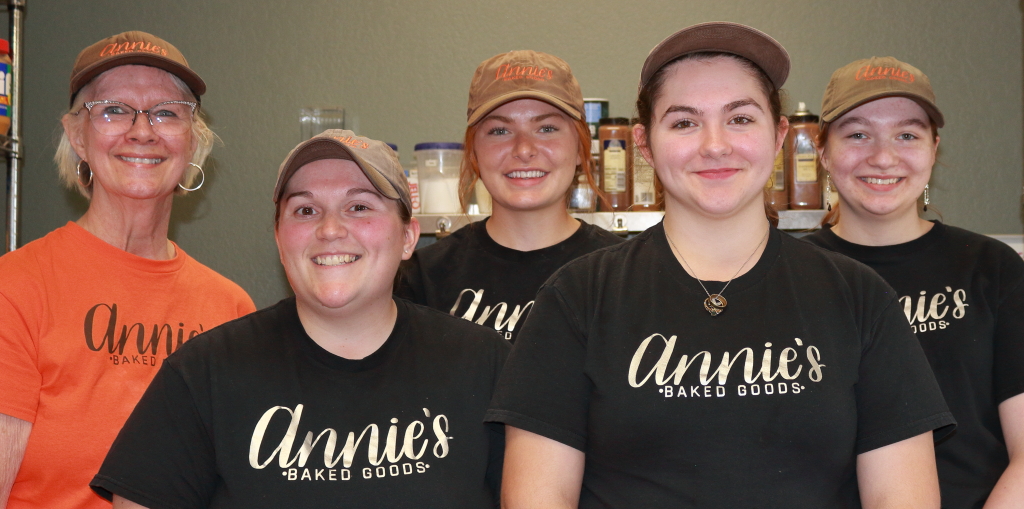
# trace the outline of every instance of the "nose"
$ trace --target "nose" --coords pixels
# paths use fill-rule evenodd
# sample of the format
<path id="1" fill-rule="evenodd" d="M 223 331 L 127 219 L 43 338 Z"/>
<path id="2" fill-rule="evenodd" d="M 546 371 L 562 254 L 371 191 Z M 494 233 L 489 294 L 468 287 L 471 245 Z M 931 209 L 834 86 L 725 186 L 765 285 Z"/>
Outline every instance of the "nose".
<path id="1" fill-rule="evenodd" d="M 535 141 L 531 133 L 520 133 L 515 134 L 513 153 L 514 157 L 522 161 L 528 161 L 535 157 L 537 153 Z"/>
<path id="2" fill-rule="evenodd" d="M 875 146 L 875 150 L 868 156 L 867 162 L 874 167 L 881 169 L 888 169 L 896 166 L 899 162 L 899 154 L 892 142 L 879 141 Z"/>
<path id="3" fill-rule="evenodd" d="M 347 228 L 343 219 L 339 214 L 331 212 L 325 212 L 317 228 L 317 235 L 318 239 L 328 241 L 346 237 L 348 233 Z"/>
<path id="4" fill-rule="evenodd" d="M 724 128 L 714 124 L 707 124 L 702 131 L 701 155 L 710 158 L 719 158 L 729 154 L 732 148 L 728 142 Z"/>
<path id="5" fill-rule="evenodd" d="M 136 111 L 132 124 L 129 130 L 125 135 L 128 139 L 142 143 L 151 143 L 156 141 L 158 137 L 152 124 L 151 124 L 148 110 Z"/>

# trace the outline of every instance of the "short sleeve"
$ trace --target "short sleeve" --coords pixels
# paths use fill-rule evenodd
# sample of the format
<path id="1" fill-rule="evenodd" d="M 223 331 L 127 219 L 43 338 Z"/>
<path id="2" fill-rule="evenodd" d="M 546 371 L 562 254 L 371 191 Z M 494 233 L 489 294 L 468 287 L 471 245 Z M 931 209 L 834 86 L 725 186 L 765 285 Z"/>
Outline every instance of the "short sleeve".
<path id="1" fill-rule="evenodd" d="M 581 321 L 555 286 L 544 285 L 538 293 L 535 304 L 514 346 L 500 378 L 485 420 L 498 422 L 538 434 L 581 450 L 586 446 L 587 417 L 592 383 L 585 372 L 586 352 L 586 333 Z"/>
<path id="2" fill-rule="evenodd" d="M 34 318 L 32 314 L 40 315 L 43 311 L 27 309 L 37 303 L 26 295 L 12 296 L 5 291 L 0 293 L 0 388 L 0 412 L 25 421 L 34 422 L 37 412 L 42 381 L 42 376 L 38 366 L 38 351 L 35 337 L 39 332 L 33 324 Z"/>
<path id="3" fill-rule="evenodd" d="M 945 438 L 955 429 L 955 422 L 948 410 L 940 389 L 920 344 L 913 333 L 895 298 L 890 297 L 889 302 L 868 330 L 869 337 L 863 343 L 856 390 L 858 417 L 858 437 L 855 451 L 859 454 L 904 440 L 934 430 L 936 442 Z"/>
<path id="4" fill-rule="evenodd" d="M 99 471 L 90 484 L 94 491 L 108 500 L 115 494 L 152 509 L 207 508 L 217 486 L 218 478 L 212 441 L 198 411 L 189 388 L 181 376 L 169 362 L 165 362 L 113 443 Z"/>
<path id="5" fill-rule="evenodd" d="M 1015 279 L 1010 285 L 1009 291 L 998 305 L 995 318 L 993 362 L 994 360 L 994 396 L 997 404 L 1024 392 L 1024 261 L 1016 259 L 1013 264 Z"/>

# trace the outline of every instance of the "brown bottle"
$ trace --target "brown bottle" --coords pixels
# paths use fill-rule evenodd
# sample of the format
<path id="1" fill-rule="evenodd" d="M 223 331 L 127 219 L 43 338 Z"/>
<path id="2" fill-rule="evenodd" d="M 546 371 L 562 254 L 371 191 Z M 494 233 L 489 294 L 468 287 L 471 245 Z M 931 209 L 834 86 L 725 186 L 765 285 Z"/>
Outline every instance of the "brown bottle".
<path id="1" fill-rule="evenodd" d="M 789 209 L 822 209 L 822 192 L 817 170 L 817 153 L 815 147 L 815 140 L 818 134 L 818 117 L 807 110 L 805 103 L 799 102 L 797 111 L 790 117 L 790 129 L 784 145 L 786 168 L 786 180 L 785 184 L 789 192 Z"/>
<path id="2" fill-rule="evenodd" d="M 599 172 L 601 176 L 600 186 L 606 197 L 608 203 L 600 202 L 599 211 L 626 211 L 631 204 L 630 179 L 631 160 L 627 156 L 627 141 L 631 133 L 628 119 L 620 117 L 601 119 L 598 134 L 600 152 L 599 161 Z"/>

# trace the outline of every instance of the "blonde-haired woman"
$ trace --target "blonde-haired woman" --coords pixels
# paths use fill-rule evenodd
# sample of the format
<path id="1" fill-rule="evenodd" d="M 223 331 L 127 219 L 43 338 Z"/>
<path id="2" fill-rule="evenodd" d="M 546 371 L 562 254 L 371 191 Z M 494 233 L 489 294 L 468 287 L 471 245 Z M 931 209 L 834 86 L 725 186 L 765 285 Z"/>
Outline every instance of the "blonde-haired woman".
<path id="1" fill-rule="evenodd" d="M 70 81 L 70 108 L 62 118 L 64 134 L 56 157 L 62 180 L 90 199 L 84 216 L 0 258 L 0 385 L 0 449 L 0 494 L 0 505 L 10 509 L 32 507 L 101 508 L 110 505 L 89 490 L 88 483 L 118 431 L 165 357 L 196 334 L 255 310 L 252 301 L 240 287 L 194 260 L 167 238 L 174 195 L 200 189 L 205 177 L 201 168 L 215 137 L 199 116 L 199 99 L 207 87 L 174 46 L 145 32 L 124 32 L 84 48 L 76 60 Z"/>

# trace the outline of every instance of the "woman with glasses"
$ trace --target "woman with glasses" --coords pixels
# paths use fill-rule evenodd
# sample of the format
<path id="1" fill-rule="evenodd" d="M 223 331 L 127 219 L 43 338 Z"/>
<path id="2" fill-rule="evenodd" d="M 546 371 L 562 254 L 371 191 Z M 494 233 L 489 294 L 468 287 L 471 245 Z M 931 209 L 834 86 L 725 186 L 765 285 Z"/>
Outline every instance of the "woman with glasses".
<path id="1" fill-rule="evenodd" d="M 174 46 L 146 32 L 126 32 L 94 43 L 79 54 L 71 75 L 69 109 L 62 119 L 64 131 L 55 159 L 63 182 L 86 196 L 90 205 L 82 217 L 0 258 L 0 436 L 0 507 L 110 508 L 110 504 L 89 490 L 88 484 L 117 433 L 164 359 L 194 335 L 255 310 L 252 301 L 240 287 L 189 257 L 167 235 L 174 196 L 200 189 L 205 178 L 201 167 L 215 138 L 197 110 L 205 84 Z"/>

